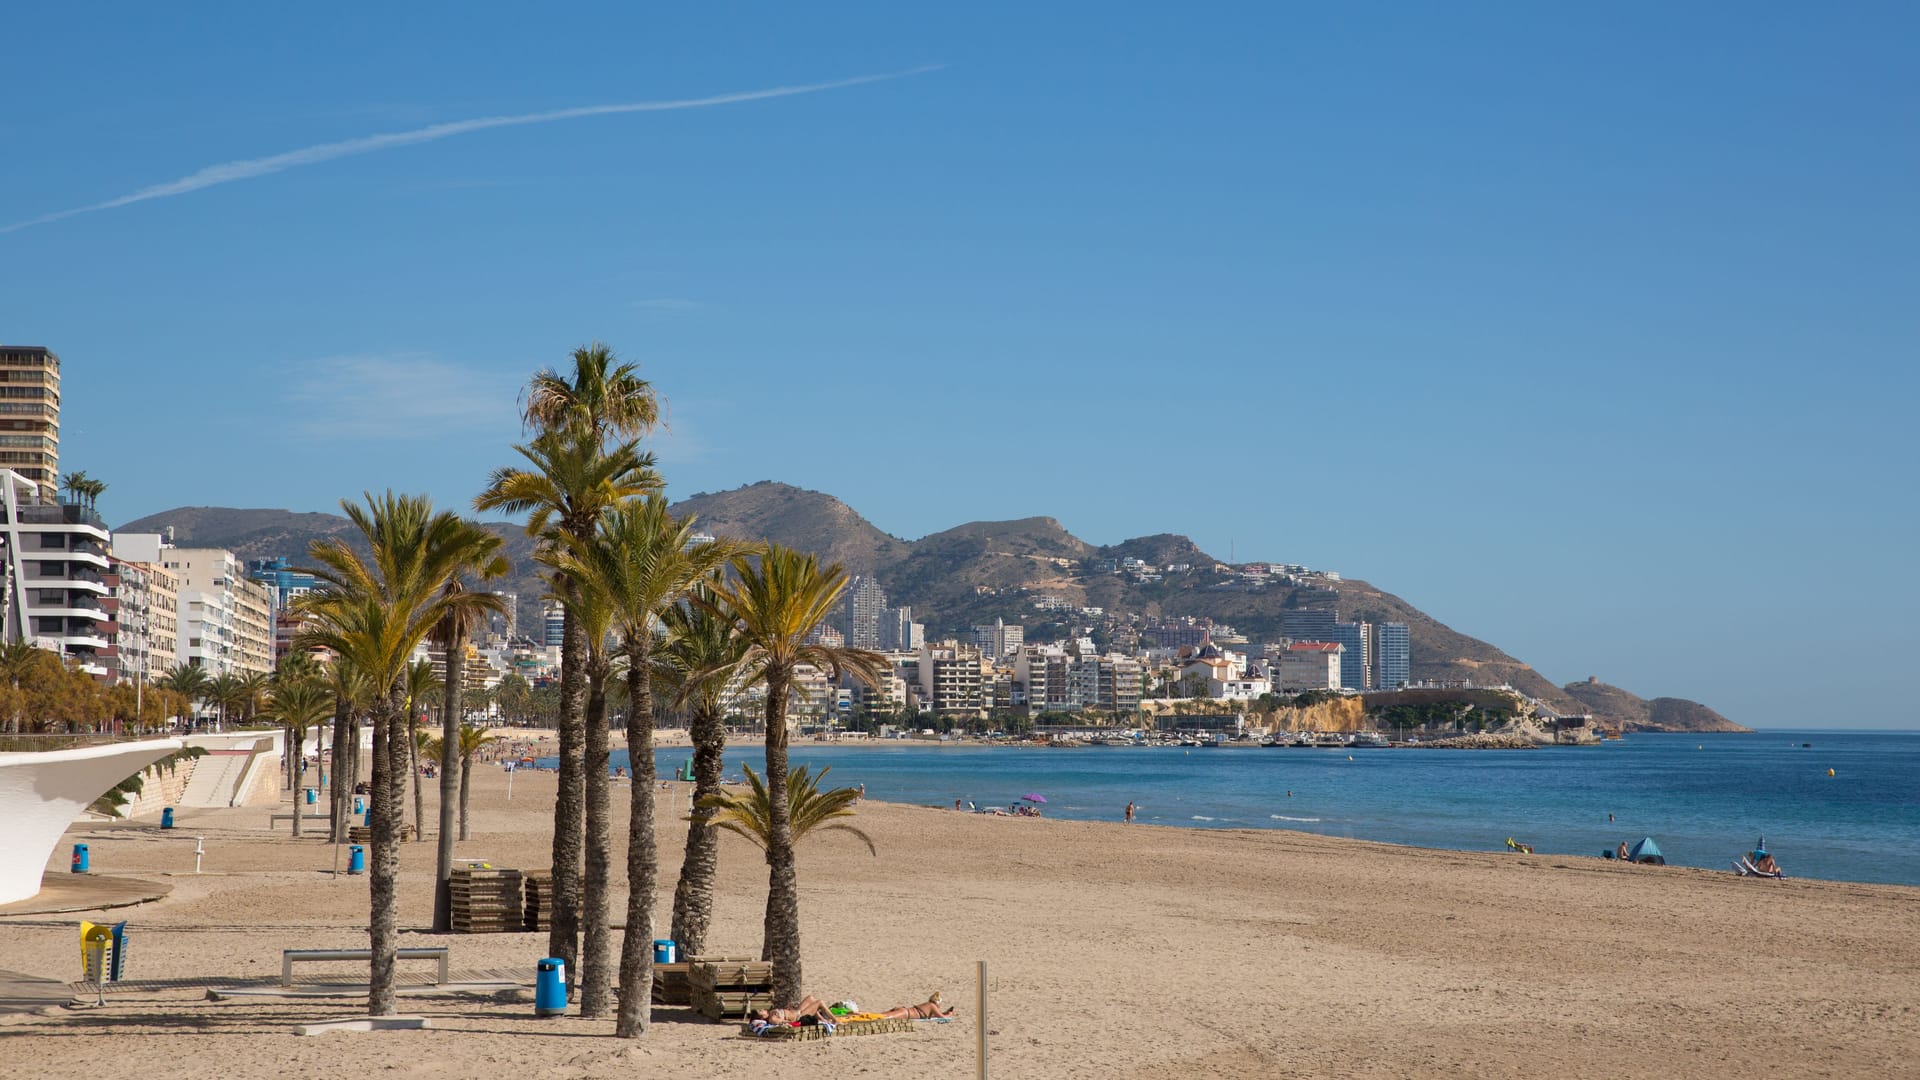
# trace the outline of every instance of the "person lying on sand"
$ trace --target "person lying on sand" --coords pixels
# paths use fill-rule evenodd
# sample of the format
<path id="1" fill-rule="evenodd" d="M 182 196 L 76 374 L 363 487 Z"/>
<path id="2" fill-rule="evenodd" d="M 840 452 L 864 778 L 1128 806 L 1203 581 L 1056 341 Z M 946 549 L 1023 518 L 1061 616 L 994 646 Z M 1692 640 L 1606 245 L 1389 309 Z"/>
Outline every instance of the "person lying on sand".
<path id="1" fill-rule="evenodd" d="M 950 1007 L 943 1009 L 939 1006 L 940 992 L 933 992 L 928 1001 L 920 1005 L 894 1007 L 879 1014 L 884 1019 L 902 1018 L 917 1019 L 933 1019 L 951 1016 L 954 1010 Z"/>
<path id="2" fill-rule="evenodd" d="M 775 1008 L 750 1012 L 750 1020 L 764 1021 L 775 1024 L 791 1024 L 803 1021 L 807 1017 L 812 1017 L 817 1021 L 832 1023 L 837 1019 L 831 1012 L 827 1004 L 812 996 L 806 996 L 796 1008 L 790 1009 Z"/>

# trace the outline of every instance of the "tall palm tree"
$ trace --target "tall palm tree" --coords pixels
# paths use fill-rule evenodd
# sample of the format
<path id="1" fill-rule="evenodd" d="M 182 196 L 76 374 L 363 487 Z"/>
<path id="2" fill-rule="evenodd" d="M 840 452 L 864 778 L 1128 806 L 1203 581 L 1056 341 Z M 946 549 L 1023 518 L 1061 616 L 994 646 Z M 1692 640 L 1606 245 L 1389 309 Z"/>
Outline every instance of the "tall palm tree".
<path id="1" fill-rule="evenodd" d="M 290 749 L 289 789 L 294 793 L 293 834 L 296 838 L 303 834 L 302 824 L 303 812 L 300 799 L 299 768 L 303 758 L 303 747 L 307 731 L 325 720 L 332 710 L 332 703 L 325 687 L 315 680 L 300 680 L 281 684 L 274 689 L 268 703 L 266 715 L 281 723 L 285 728 Z"/>
<path id="2" fill-rule="evenodd" d="M 652 972 L 650 947 L 658 867 L 654 830 L 654 787 L 652 649 L 661 611 L 678 603 L 700 581 L 741 549 L 730 542 L 693 543 L 693 519 L 677 520 L 669 513 L 665 497 L 652 495 L 606 510 L 593 537 L 583 540 L 567 535 L 564 548 L 548 556 L 551 566 L 576 583 L 576 595 L 605 612 L 618 629 L 627 673 L 627 745 L 632 773 L 627 869 L 629 900 L 620 968 L 621 990 L 616 1036 L 632 1038 L 647 1031 Z M 605 760 L 596 765 L 590 742 L 587 763 L 590 807 L 595 780 L 605 785 Z M 596 986 L 588 980 L 583 987 L 582 1014 L 588 1016 L 588 999 Z M 604 715 L 598 718 L 600 741 L 605 745 Z M 597 719 L 589 712 L 589 738 Z M 590 836 L 589 869 L 594 852 Z M 585 959 L 595 959 L 590 946 Z"/>
<path id="3" fill-rule="evenodd" d="M 473 562 L 471 525 L 449 512 L 435 513 L 426 497 L 367 494 L 365 507 L 342 500 L 342 507 L 370 554 L 364 558 L 338 536 L 315 541 L 308 550 L 323 588 L 296 601 L 296 609 L 310 618 L 301 635 L 302 644 L 326 648 L 361 671 L 374 693 L 375 752 L 371 810 L 369 1013 L 388 1016 L 395 1008 L 397 833 L 403 793 L 398 774 L 405 766 L 405 674 L 412 652 L 448 614 L 451 603 L 444 591 L 448 579 Z"/>
<path id="4" fill-rule="evenodd" d="M 511 568 L 503 554 L 504 542 L 497 534 L 469 522 L 471 550 L 475 560 L 448 579 L 444 591 L 453 606 L 434 636 L 445 660 L 445 682 L 441 697 L 442 726 L 438 752 L 440 797 L 436 838 L 436 882 L 432 929 L 438 934 L 451 931 L 451 883 L 454 855 L 455 795 L 465 791 L 466 761 L 458 752 L 466 706 L 464 680 L 466 641 L 471 632 L 493 614 L 506 611 L 504 600 L 492 593 L 469 588 L 469 578 L 485 581 L 504 576 Z M 466 829 L 462 826 L 459 839 L 465 839 Z"/>
<path id="5" fill-rule="evenodd" d="M 405 674 L 408 765 L 408 771 L 411 775 L 414 806 L 415 842 L 423 842 L 425 838 L 422 781 L 418 761 L 420 741 L 420 721 L 424 713 L 440 700 L 443 687 L 442 679 L 433 672 L 431 660 L 421 659 L 410 664 Z"/>
<path id="6" fill-rule="evenodd" d="M 774 1004 L 794 1008 L 801 999 L 802 972 L 798 899 L 789 791 L 787 708 L 795 672 L 802 664 L 831 671 L 836 682 L 844 672 L 870 685 L 878 680 L 885 659 L 873 651 L 809 642 L 816 628 L 833 614 L 848 584 L 846 572 L 838 563 L 822 568 L 815 556 L 770 543 L 758 557 L 737 556 L 732 560 L 733 578 L 718 589 L 713 602 L 719 614 L 731 620 L 747 645 L 744 672 L 766 686 L 765 735 L 769 822 L 766 856 L 770 868 L 765 953 L 772 962 Z"/>
<path id="7" fill-rule="evenodd" d="M 563 601 L 567 615 L 581 630 L 586 649 L 581 669 L 587 687 L 582 729 L 584 870 L 581 883 L 580 924 L 582 939 L 577 981 L 582 1018 L 604 1017 L 611 1002 L 610 935 L 608 921 L 611 851 L 611 812 L 610 751 L 606 689 L 613 667 L 606 641 L 613 624 L 613 610 L 606 597 L 574 576 L 566 575 L 572 585 Z M 554 558 L 551 549 L 540 556 L 544 562 Z"/>
<path id="8" fill-rule="evenodd" d="M 665 635 L 654 671 L 675 707 L 688 709 L 695 784 L 683 859 L 674 897 L 670 937 L 691 956 L 703 954 L 711 920 L 719 836 L 711 824 L 712 811 L 702 807 L 701 799 L 720 793 L 725 743 L 724 702 L 745 657 L 745 642 L 734 634 L 731 623 L 713 613 L 711 588 L 720 582 L 716 576 L 691 590 L 692 603 L 668 607 L 661 612 Z"/>
<path id="9" fill-rule="evenodd" d="M 516 449 L 528 466 L 495 469 L 487 489 L 474 500 L 476 510 L 528 514 L 526 529 L 544 551 L 558 548 L 563 536 L 589 539 L 603 510 L 661 487 L 650 456 L 641 454 L 633 441 L 606 450 L 583 429 L 547 431 Z M 563 632 L 558 738 L 559 776 L 554 815 L 553 868 L 554 913 L 548 953 L 578 970 L 585 789 L 584 751 L 586 691 L 584 667 L 588 648 L 587 635 L 569 608 Z M 565 602 L 575 590 L 571 578 L 555 573 L 552 581 L 554 594 Z"/>

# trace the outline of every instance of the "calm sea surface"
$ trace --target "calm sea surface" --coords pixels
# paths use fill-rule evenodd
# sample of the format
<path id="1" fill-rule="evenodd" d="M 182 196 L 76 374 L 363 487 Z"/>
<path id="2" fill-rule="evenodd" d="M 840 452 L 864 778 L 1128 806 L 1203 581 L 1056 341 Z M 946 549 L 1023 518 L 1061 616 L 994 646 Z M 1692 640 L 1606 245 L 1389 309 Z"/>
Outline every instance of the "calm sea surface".
<path id="1" fill-rule="evenodd" d="M 906 744 L 848 749 L 795 744 L 793 763 L 831 766 L 833 786 L 865 784 L 869 798 L 950 807 L 956 798 L 1003 808 L 1028 792 L 1045 796 L 1050 817 L 1118 821 L 1129 799 L 1143 823 L 1202 828 L 1280 828 L 1423 847 L 1500 851 L 1510 835 L 1544 852 L 1591 855 L 1651 835 L 1671 863 L 1724 870 L 1762 835 L 1789 876 L 1920 885 L 1920 733 L 1763 732 L 1752 734 L 1635 735 L 1601 746 L 1512 751 L 1120 748 L 1057 749 Z M 726 772 L 764 764 L 759 747 L 729 746 Z M 684 747 L 659 753 L 663 775 L 688 757 Z"/>

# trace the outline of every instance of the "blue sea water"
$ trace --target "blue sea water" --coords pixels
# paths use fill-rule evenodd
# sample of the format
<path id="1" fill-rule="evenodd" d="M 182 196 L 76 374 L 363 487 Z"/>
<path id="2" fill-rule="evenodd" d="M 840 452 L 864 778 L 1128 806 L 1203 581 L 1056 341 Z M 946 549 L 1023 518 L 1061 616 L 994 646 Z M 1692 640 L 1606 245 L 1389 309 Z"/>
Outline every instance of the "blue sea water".
<path id="1" fill-rule="evenodd" d="M 1501 850 L 1510 835 L 1542 852 L 1593 856 L 1650 835 L 1673 864 L 1724 870 L 1762 836 L 1789 876 L 1920 885 L 1920 732 L 1767 731 L 1753 734 L 1634 734 L 1606 745 L 1517 751 L 985 747 L 907 743 L 849 748 L 795 743 L 792 762 L 831 767 L 833 786 L 865 785 L 869 799 L 951 807 L 958 798 L 984 807 L 1009 805 L 1029 792 L 1045 796 L 1047 817 L 1118 821 L 1128 800 L 1137 804 L 1137 822 L 1198 828 L 1278 828 L 1430 848 Z M 764 756 L 756 745 L 729 746 L 726 769 L 733 776 L 743 762 L 762 769 Z M 662 776 L 688 757 L 684 747 L 659 753 Z"/>

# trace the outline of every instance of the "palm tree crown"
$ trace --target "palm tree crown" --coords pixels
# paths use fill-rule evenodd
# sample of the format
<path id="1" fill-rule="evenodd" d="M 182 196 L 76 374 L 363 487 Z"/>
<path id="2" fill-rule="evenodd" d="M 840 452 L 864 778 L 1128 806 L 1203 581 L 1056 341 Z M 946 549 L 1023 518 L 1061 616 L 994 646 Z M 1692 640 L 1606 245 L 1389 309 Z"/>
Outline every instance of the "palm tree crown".
<path id="1" fill-rule="evenodd" d="M 870 837 L 857 827 L 837 820 L 854 816 L 851 806 L 861 798 L 858 790 L 851 788 L 818 789 L 831 767 L 823 767 L 818 776 L 811 775 L 807 766 L 794 766 L 788 771 L 788 797 L 793 842 L 797 844 L 812 832 L 841 831 L 851 833 L 867 845 L 871 853 L 878 854 Z M 751 791 L 744 794 L 725 792 L 700 799 L 699 807 L 714 811 L 713 826 L 738 834 L 766 851 L 772 836 L 771 802 L 765 781 L 748 764 L 743 768 Z"/>

